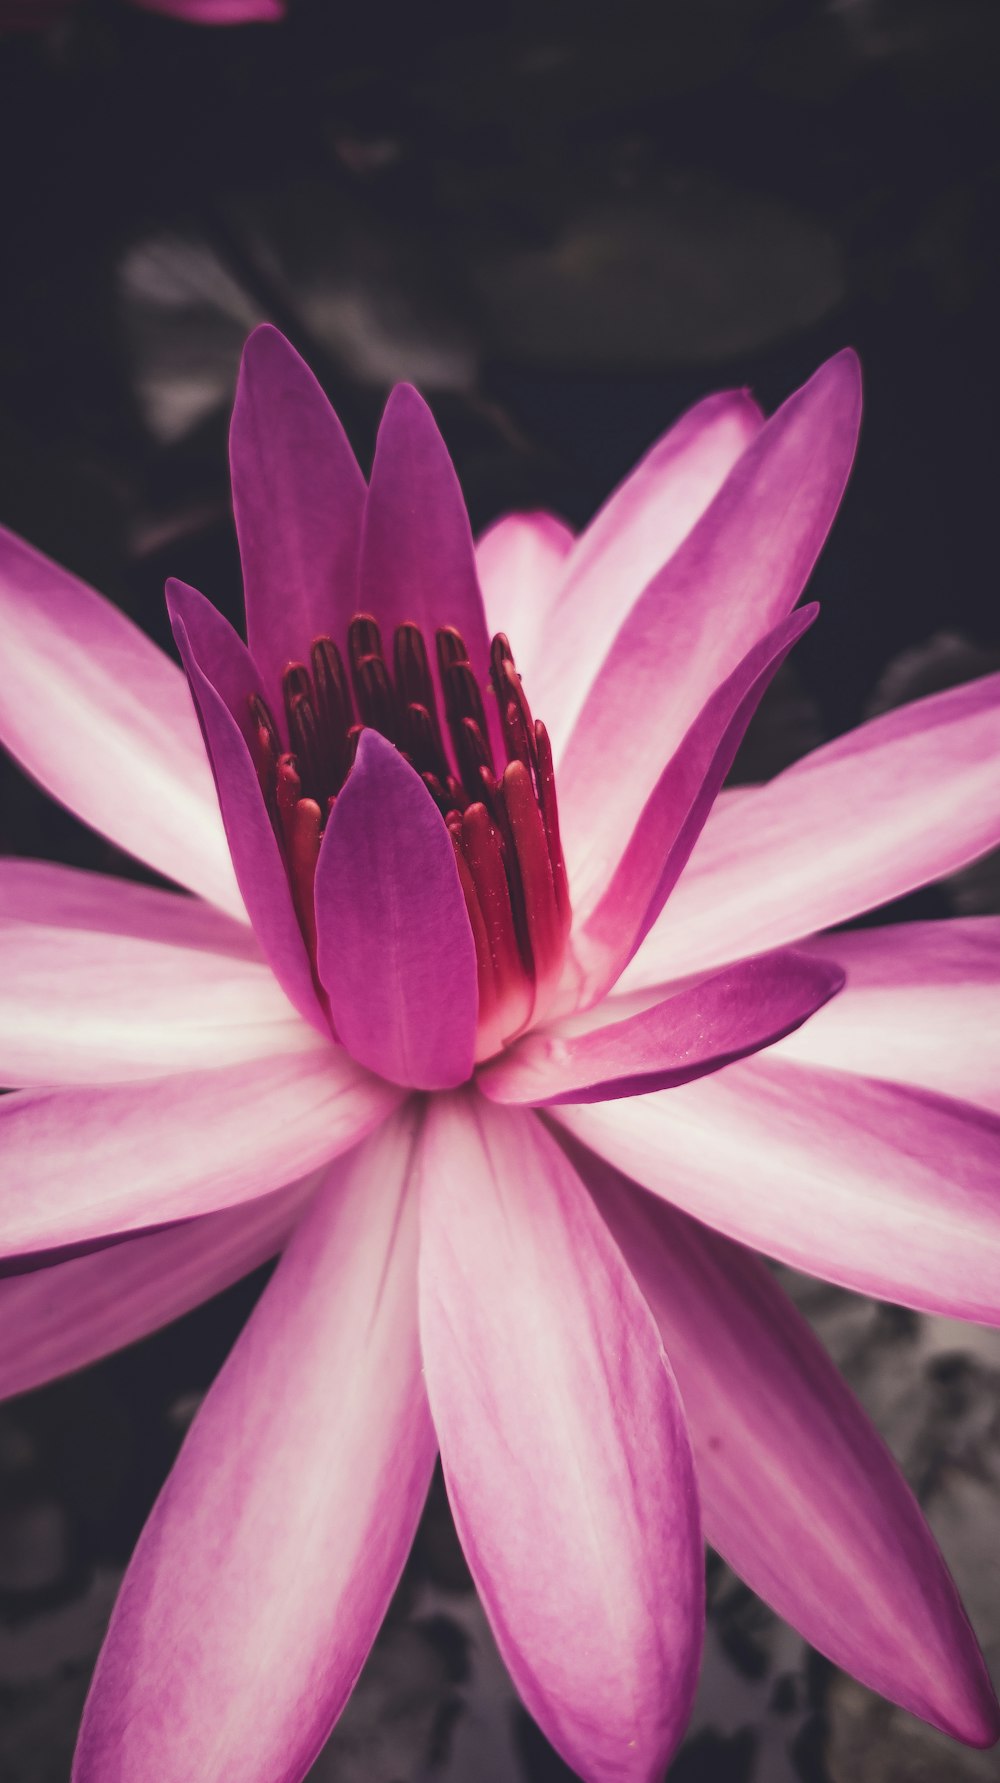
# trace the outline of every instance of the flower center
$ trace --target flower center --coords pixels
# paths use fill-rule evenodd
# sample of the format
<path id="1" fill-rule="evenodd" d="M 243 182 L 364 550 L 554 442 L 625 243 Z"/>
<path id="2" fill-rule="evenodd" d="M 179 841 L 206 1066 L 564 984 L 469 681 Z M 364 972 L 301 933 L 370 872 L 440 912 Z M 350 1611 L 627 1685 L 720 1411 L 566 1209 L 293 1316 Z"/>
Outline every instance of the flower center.
<path id="1" fill-rule="evenodd" d="M 282 679 L 286 749 L 276 719 L 259 695 L 249 699 L 256 770 L 283 853 L 298 920 L 315 962 L 317 937 L 312 883 L 325 823 L 351 770 L 361 731 L 368 725 L 392 742 L 424 782 L 451 837 L 476 948 L 479 992 L 479 1057 L 487 1057 L 522 1030 L 551 998 L 563 959 L 570 923 L 570 903 L 560 839 L 551 747 L 545 725 L 532 719 L 507 638 L 500 633 L 492 641 L 488 698 L 495 698 L 506 760 L 497 764 L 483 700 L 461 634 L 450 626 L 436 632 L 437 667 L 446 724 L 441 724 L 435 687 L 422 631 L 408 622 L 395 628 L 390 669 L 378 624 L 369 614 L 357 614 L 348 628 L 346 659 L 330 637 L 315 638 L 306 663 L 288 663 Z"/>

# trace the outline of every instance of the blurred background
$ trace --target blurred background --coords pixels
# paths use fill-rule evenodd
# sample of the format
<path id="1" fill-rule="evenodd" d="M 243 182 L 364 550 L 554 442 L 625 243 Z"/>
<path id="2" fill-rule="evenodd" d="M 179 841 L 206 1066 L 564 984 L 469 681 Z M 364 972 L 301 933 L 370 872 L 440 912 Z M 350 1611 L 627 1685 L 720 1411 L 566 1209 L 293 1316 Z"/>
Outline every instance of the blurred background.
<path id="1" fill-rule="evenodd" d="M 408 377 L 429 396 L 457 463 L 477 528 L 511 506 L 548 506 L 581 523 L 646 446 L 691 401 L 714 387 L 746 383 L 769 409 L 845 342 L 861 351 L 868 399 L 859 465 L 812 587 L 824 611 L 762 708 L 735 772 L 763 779 L 822 739 L 887 706 L 998 666 L 997 236 L 1000 13 L 994 0 L 674 0 L 401 7 L 290 0 L 283 25 L 199 30 L 108 0 L 18 0 L 19 28 L 0 35 L 0 519 L 106 592 L 165 646 L 164 576 L 195 582 L 236 620 L 241 590 L 228 501 L 225 431 L 242 338 L 263 317 L 279 324 L 315 367 L 366 465 L 388 386 Z M 259 1275 L 151 1340 L 53 1387 L 0 1407 L 0 1783 L 64 1783 L 86 1684 L 124 1563 L 190 1419 L 263 1283 Z M 437 1486 L 410 1566 L 356 1698 L 312 1774 L 322 1783 L 540 1783 L 569 1776 L 515 1701 L 488 1637 Z M 1000 1758 L 958 1749 L 834 1672 L 710 1556 L 708 1650 L 698 1709 L 672 1783 L 948 1783 L 1000 1777 Z M 907 1468 L 953 1566 L 995 1673 L 1000 1674 L 1000 1346 L 994 1337 L 785 1277 Z M 0 770 L 0 847 L 128 874 L 137 868 L 57 810 L 5 761 Z M 992 860 L 895 908 L 898 917 L 1000 909 L 1000 866 Z"/>

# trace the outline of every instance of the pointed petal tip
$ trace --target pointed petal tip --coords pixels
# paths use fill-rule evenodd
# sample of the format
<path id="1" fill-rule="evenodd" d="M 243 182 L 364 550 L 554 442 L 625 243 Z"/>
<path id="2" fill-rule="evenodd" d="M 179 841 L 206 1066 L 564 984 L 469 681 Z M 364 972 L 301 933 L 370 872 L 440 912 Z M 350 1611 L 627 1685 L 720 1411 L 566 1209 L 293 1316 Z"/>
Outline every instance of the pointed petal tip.
<path id="1" fill-rule="evenodd" d="M 287 352 L 299 356 L 287 338 L 278 327 L 269 321 L 264 321 L 253 328 L 246 338 L 242 352 L 242 368 L 246 368 L 255 359 L 266 353 L 280 353 Z"/>

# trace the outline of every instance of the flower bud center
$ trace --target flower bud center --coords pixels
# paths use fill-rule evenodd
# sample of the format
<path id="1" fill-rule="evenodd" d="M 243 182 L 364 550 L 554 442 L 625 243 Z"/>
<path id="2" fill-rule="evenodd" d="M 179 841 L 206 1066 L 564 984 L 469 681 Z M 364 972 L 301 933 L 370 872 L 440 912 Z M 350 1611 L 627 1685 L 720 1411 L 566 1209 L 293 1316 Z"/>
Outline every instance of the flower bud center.
<path id="1" fill-rule="evenodd" d="M 420 628 L 407 622 L 395 628 L 390 667 L 376 620 L 360 613 L 349 622 L 345 656 L 329 636 L 314 639 L 306 662 L 288 663 L 282 679 L 283 711 L 277 718 L 257 694 L 249 702 L 256 770 L 283 854 L 298 919 L 314 962 L 317 944 L 312 882 L 326 820 L 352 768 L 360 733 L 367 725 L 392 742 L 421 778 L 451 837 L 476 948 L 479 996 L 478 1057 L 488 1057 L 524 1028 L 550 999 L 560 971 L 570 925 L 569 895 L 560 839 L 551 747 L 544 725 L 532 719 L 506 636 L 493 638 L 487 699 L 495 701 L 505 761 L 497 762 L 484 700 L 461 635 L 451 626 L 436 631 L 436 681 Z"/>

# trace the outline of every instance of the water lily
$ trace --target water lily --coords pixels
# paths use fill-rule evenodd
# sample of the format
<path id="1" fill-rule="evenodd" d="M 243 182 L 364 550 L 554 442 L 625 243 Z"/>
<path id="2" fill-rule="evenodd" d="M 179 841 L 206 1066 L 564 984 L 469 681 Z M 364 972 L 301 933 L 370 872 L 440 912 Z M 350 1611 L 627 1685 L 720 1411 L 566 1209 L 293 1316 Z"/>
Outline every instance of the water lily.
<path id="1" fill-rule="evenodd" d="M 406 1559 L 438 1450 L 458 1532 L 498 1644 L 524 1702 L 562 1756 L 589 1783 L 657 1780 L 686 1725 L 703 1627 L 702 1535 L 820 1650 L 899 1703 L 973 1745 L 998 1737 L 997 1704 L 953 1582 L 897 1466 L 754 1248 L 853 1288 L 961 1317 L 996 1321 L 1000 1307 L 999 1098 L 988 1038 L 1000 970 L 992 920 L 818 933 L 967 861 L 1000 838 L 998 676 L 879 717 L 755 790 L 719 792 L 756 701 L 816 609 L 795 606 L 843 494 L 861 403 L 854 356 L 837 355 L 767 421 L 745 391 L 709 397 L 665 434 L 578 539 L 548 514 L 506 518 L 474 547 L 455 474 L 426 406 L 407 386 L 389 400 L 368 486 L 317 383 L 280 334 L 264 327 L 247 343 L 231 434 L 234 504 L 245 578 L 247 645 L 193 588 L 167 591 L 183 674 L 104 600 L 9 534 L 0 546 L 0 736 L 29 772 L 73 812 L 195 896 L 21 860 L 0 870 L 0 1080 L 21 1087 L 1 1100 L 0 1253 L 50 1263 L 2 1283 L 0 1386 L 11 1393 L 79 1365 L 165 1322 L 280 1250 L 282 1260 L 194 1423 L 128 1569 L 94 1680 L 73 1774 L 83 1783 L 302 1779 L 351 1692 Z"/>

